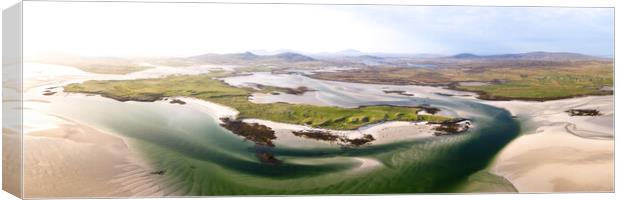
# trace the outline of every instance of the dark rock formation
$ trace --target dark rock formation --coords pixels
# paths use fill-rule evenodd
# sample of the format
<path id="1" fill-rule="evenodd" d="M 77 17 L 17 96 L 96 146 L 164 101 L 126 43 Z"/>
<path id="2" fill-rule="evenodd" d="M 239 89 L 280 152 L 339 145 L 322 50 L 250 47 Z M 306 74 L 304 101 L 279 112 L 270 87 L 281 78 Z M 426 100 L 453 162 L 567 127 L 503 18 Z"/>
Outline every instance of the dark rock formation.
<path id="1" fill-rule="evenodd" d="M 600 111 L 595 109 L 570 109 L 564 112 L 570 113 L 568 114 L 571 116 L 597 116 L 601 115 Z"/>

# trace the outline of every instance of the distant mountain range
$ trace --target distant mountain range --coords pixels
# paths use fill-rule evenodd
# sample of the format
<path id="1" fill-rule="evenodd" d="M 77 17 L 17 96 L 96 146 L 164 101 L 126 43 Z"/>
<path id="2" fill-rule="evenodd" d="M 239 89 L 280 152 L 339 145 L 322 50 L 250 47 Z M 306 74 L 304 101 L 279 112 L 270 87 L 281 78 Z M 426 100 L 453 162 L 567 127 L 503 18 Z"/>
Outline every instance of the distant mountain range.
<path id="1" fill-rule="evenodd" d="M 609 58 L 588 55 L 576 53 L 564 52 L 552 52 L 538 51 L 523 53 L 504 54 L 480 55 L 469 53 L 462 53 L 447 57 L 442 55 L 434 54 L 414 54 L 392 53 L 374 53 L 364 52 L 353 49 L 347 49 L 336 52 L 326 52 L 314 54 L 306 54 L 320 59 L 325 58 L 341 58 L 346 57 L 350 59 L 353 58 L 357 58 L 365 60 L 371 60 L 375 61 L 382 60 L 407 59 L 439 59 L 443 58 L 462 59 L 487 59 L 510 60 L 527 60 L 550 61 L 566 61 L 589 60 L 609 60 Z"/>
<path id="2" fill-rule="evenodd" d="M 241 64 L 252 63 L 261 64 L 276 63 L 307 62 L 316 61 L 316 59 L 302 54 L 290 52 L 286 52 L 273 55 L 258 55 L 251 52 L 243 52 L 245 53 L 223 54 L 211 54 L 213 53 L 189 57 L 188 59 L 192 61 L 199 62 L 211 63 L 216 64 Z"/>
<path id="3" fill-rule="evenodd" d="M 288 67 L 311 66 L 317 67 L 324 66 L 354 66 L 359 67 L 368 66 L 372 67 L 389 66 L 414 67 L 425 67 L 432 66 L 455 67 L 464 66 L 464 62 L 468 62 L 467 66 L 480 66 L 484 67 L 501 65 L 506 66 L 553 66 L 566 65 L 566 62 L 587 61 L 608 61 L 612 59 L 598 57 L 575 53 L 557 52 L 534 52 L 511 54 L 483 55 L 479 55 L 468 53 L 463 53 L 451 56 L 423 55 L 417 55 L 413 54 L 409 55 L 381 54 L 366 53 L 351 49 L 338 52 L 306 55 L 298 52 L 282 52 L 275 54 L 269 54 L 263 55 L 250 52 L 227 54 L 215 54 L 211 53 L 185 58 L 191 62 L 198 63 L 225 64 L 236 65 Z"/>
<path id="4" fill-rule="evenodd" d="M 533 52 L 513 54 L 484 55 L 479 55 L 468 53 L 463 53 L 455 55 L 448 57 L 454 59 L 485 59 L 508 60 L 527 60 L 550 61 L 568 61 L 575 60 L 573 61 L 584 60 L 600 60 L 606 58 L 603 58 L 581 54 L 576 53 L 558 52 L 545 52 L 539 51 L 537 52 Z"/>
<path id="5" fill-rule="evenodd" d="M 484 67 L 495 67 L 499 66 L 510 67 L 568 66 L 572 66 L 578 62 L 611 62 L 613 58 L 605 58 L 575 53 L 557 52 L 533 52 L 512 54 L 480 55 L 464 53 L 448 56 L 414 54 L 406 55 L 367 53 L 351 49 L 342 51 L 322 54 L 304 54 L 296 52 L 287 51 L 274 54 L 259 54 L 251 52 L 224 54 L 211 53 L 188 57 L 136 57 L 132 58 L 118 57 L 92 57 L 72 55 L 49 55 L 44 57 L 27 60 L 30 61 L 92 68 L 95 67 L 120 68 L 128 66 L 141 66 L 145 63 L 157 65 L 174 66 L 189 66 L 199 64 L 217 64 L 247 66 L 267 66 L 275 68 L 290 68 L 305 69 L 337 66 L 350 67 L 381 67 L 385 66 L 394 67 L 465 67 L 469 68 Z"/>

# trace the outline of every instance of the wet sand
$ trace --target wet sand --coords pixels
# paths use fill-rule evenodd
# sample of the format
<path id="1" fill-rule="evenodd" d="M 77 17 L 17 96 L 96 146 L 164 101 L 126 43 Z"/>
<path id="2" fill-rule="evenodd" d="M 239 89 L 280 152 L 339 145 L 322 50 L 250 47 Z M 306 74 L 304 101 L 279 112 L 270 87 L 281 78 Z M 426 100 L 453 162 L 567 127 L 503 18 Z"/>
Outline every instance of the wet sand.
<path id="1" fill-rule="evenodd" d="M 55 197 L 121 197 L 134 196 L 142 192 L 126 185 L 136 181 L 142 181 L 146 184 L 153 184 L 157 177 L 148 178 L 151 170 L 140 158 L 136 153 L 131 150 L 124 140 L 118 137 L 87 126 L 71 122 L 61 125 L 57 128 L 26 133 L 24 137 L 24 179 L 25 197 L 32 198 Z M 144 178 L 135 177 L 133 181 L 116 181 L 117 179 L 124 178 L 127 173 L 140 173 Z M 162 196 L 156 190 L 146 194 L 146 196 Z"/>
<path id="2" fill-rule="evenodd" d="M 13 130 L 3 128 L 2 135 L 2 163 L 3 161 L 2 170 L 2 189 L 16 196 L 21 196 L 21 188 L 22 184 L 20 183 L 21 175 L 21 170 L 22 166 L 21 159 L 22 152 L 21 151 L 20 144 L 21 142 L 19 133 Z"/>

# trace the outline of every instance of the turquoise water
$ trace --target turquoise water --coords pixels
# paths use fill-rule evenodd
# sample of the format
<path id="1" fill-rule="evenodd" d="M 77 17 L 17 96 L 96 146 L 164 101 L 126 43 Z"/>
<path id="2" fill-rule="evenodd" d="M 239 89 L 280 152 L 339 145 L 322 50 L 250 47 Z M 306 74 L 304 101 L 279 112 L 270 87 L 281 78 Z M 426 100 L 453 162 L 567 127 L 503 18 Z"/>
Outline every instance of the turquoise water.
<path id="1" fill-rule="evenodd" d="M 285 147 L 277 146 L 269 151 L 284 162 L 280 165 L 263 164 L 255 156 L 254 144 L 239 137 L 220 127 L 214 119 L 191 104 L 181 105 L 162 102 L 121 102 L 96 96 L 68 95 L 52 101 L 54 113 L 124 136 L 156 169 L 166 170 L 162 183 L 167 193 L 177 195 L 263 195 L 298 194 L 360 194 L 460 192 L 461 185 L 468 183 L 470 176 L 485 168 L 499 150 L 519 134 L 519 125 L 507 111 L 468 100 L 447 98 L 441 99 L 422 99 L 426 102 L 446 110 L 461 111 L 474 122 L 475 127 L 465 134 L 443 136 L 349 149 L 343 149 L 336 145 L 324 145 L 319 148 L 297 148 L 293 145 Z M 402 105 L 416 105 L 422 100 L 415 97 L 404 97 L 396 101 L 390 100 L 389 104 Z M 360 168 L 359 158 L 379 160 L 379 167 Z M 386 104 L 375 99 L 354 101 L 348 100 L 349 104 Z M 339 91 L 324 90 L 335 93 Z M 320 85 L 312 85 L 319 89 Z"/>

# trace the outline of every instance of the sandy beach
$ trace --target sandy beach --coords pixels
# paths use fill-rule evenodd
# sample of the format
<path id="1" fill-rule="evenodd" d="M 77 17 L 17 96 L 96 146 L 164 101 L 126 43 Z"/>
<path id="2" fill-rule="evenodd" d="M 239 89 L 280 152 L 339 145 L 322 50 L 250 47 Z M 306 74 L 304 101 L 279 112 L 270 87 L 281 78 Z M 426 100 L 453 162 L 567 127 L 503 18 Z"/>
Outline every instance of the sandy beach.
<path id="1" fill-rule="evenodd" d="M 24 137 L 24 171 L 25 197 L 31 198 L 54 197 L 122 197 L 133 196 L 141 192 L 126 186 L 127 182 L 122 183 L 114 180 L 122 178 L 122 174 L 132 172 L 141 174 L 147 178 L 151 170 L 143 163 L 138 155 L 131 150 L 124 140 L 118 137 L 84 125 L 69 122 L 54 129 L 45 130 L 26 133 Z M 145 196 L 161 196 L 156 191 Z M 153 177 L 150 182 L 155 182 L 157 177 Z"/>
<path id="2" fill-rule="evenodd" d="M 489 170 L 493 173 L 505 177 L 516 187 L 519 192 L 527 193 L 534 192 L 612 192 L 614 188 L 614 167 L 613 96 L 590 96 L 570 99 L 541 102 L 507 101 L 487 101 L 483 102 L 495 106 L 505 108 L 522 121 L 525 129 L 523 135 L 514 140 L 499 153 Z M 602 116 L 570 116 L 563 111 L 576 108 L 586 109 L 584 108 L 598 109 L 602 112 Z"/>
<path id="3" fill-rule="evenodd" d="M 333 130 L 314 128 L 306 126 L 282 123 L 259 119 L 244 119 L 243 121 L 247 123 L 258 123 L 269 127 L 276 131 L 276 135 L 288 134 L 292 135 L 291 131 L 309 130 L 328 131 L 334 134 L 345 136 L 350 139 L 359 138 L 366 134 L 371 135 L 376 139 L 371 144 L 384 144 L 396 141 L 401 141 L 413 139 L 418 139 L 431 137 L 435 137 L 433 129 L 435 125 L 430 125 L 424 122 L 416 122 L 394 121 L 364 126 L 356 130 Z"/>
<path id="4" fill-rule="evenodd" d="M 194 98 L 186 97 L 173 97 L 169 99 L 177 99 L 185 102 L 189 104 L 193 104 L 198 105 L 195 107 L 201 108 L 204 112 L 208 114 L 219 122 L 221 123 L 220 117 L 221 118 L 235 118 L 239 112 L 236 110 L 232 108 L 222 105 L 215 103 L 202 100 Z"/>

